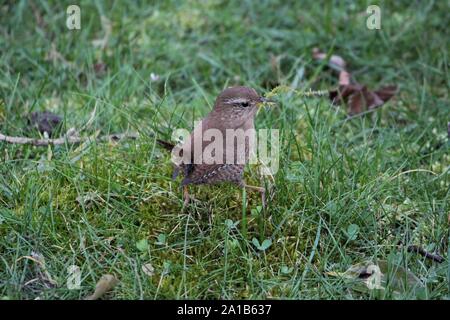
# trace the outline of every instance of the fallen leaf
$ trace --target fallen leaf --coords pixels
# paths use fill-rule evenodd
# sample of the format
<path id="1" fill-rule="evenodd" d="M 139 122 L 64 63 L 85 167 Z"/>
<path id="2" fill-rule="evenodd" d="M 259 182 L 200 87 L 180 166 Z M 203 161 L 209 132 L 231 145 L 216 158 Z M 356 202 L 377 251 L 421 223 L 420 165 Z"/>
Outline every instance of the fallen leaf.
<path id="1" fill-rule="evenodd" d="M 374 93 L 368 90 L 366 86 L 363 86 L 361 91 L 357 91 L 350 95 L 348 100 L 349 110 L 349 114 L 355 114 L 363 112 L 365 110 L 369 110 L 382 105 L 383 101 Z"/>
<path id="2" fill-rule="evenodd" d="M 40 133 L 44 134 L 46 131 L 50 137 L 53 132 L 58 126 L 61 123 L 62 119 L 61 117 L 53 113 L 46 111 L 42 112 L 31 112 L 29 119 L 29 125 L 39 130 Z"/>
<path id="3" fill-rule="evenodd" d="M 116 277 L 110 274 L 105 274 L 107 275 L 103 275 L 97 283 L 93 294 L 85 298 L 85 300 L 96 300 L 100 298 L 107 292 L 111 290 L 116 286 L 119 281 Z"/>
<path id="4" fill-rule="evenodd" d="M 390 99 L 397 93 L 397 89 L 398 89 L 396 85 L 388 85 L 390 86 L 386 86 L 374 91 L 374 92 L 383 102 L 387 102 Z"/>
<path id="5" fill-rule="evenodd" d="M 352 115 L 376 108 L 382 105 L 395 95 L 397 87 L 395 86 L 386 86 L 374 91 L 369 90 L 366 86 L 358 84 L 350 84 L 348 85 L 341 85 L 338 89 L 329 91 L 329 97 L 332 103 L 336 105 L 347 103 L 348 107 L 348 112 Z"/>
<path id="6" fill-rule="evenodd" d="M 348 104 L 348 112 L 351 116 L 362 112 L 376 108 L 384 104 L 396 94 L 397 90 L 397 86 L 393 85 L 386 86 L 376 90 L 370 90 L 364 85 L 351 82 L 351 73 L 346 68 L 347 64 L 343 58 L 337 55 L 331 55 L 328 61 L 328 66 L 335 70 L 339 71 L 338 88 L 334 90 L 329 90 L 329 98 L 334 105 Z M 321 52 L 318 48 L 314 48 L 312 54 L 313 58 L 317 60 L 322 61 L 327 58 L 328 54 Z"/>

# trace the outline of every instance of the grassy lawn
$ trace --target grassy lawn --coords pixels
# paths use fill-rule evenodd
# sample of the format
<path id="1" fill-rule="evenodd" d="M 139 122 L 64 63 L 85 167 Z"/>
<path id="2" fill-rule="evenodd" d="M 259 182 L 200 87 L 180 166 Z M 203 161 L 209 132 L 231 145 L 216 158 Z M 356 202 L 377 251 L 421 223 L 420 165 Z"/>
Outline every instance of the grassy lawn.
<path id="1" fill-rule="evenodd" d="M 116 142 L 90 142 L 41 147 L 0 142 L 0 299 L 82 299 L 91 293 L 102 275 L 112 274 L 120 281 L 103 299 L 208 299 L 212 298 L 361 299 L 446 299 L 450 297 L 449 229 L 450 199 L 450 157 L 446 123 L 450 121 L 449 95 L 449 8 L 445 1 L 378 1 L 382 14 L 380 31 L 366 28 L 368 1 L 135 1 L 75 1 L 81 9 L 81 30 L 67 30 L 66 7 L 75 2 L 36 0 L 0 5 L 0 133 L 11 136 L 39 137 L 40 132 L 27 126 L 27 115 L 34 111 L 51 111 L 63 117 L 62 127 L 53 136 L 61 136 L 70 128 L 76 128 L 82 137 L 139 131 L 139 139 Z M 278 106 L 258 113 L 256 127 L 280 129 L 280 167 L 275 176 L 261 179 L 255 166 L 246 168 L 246 181 L 272 189 L 266 212 L 260 211 L 261 197 L 230 185 L 192 187 L 196 202 L 184 211 L 179 178 L 173 182 L 171 156 L 155 143 L 155 137 L 168 140 L 175 128 L 193 129 L 194 122 L 209 112 L 218 93 L 227 86 L 247 85 L 264 94 L 281 85 L 303 90 L 327 90 L 337 87 L 336 75 L 310 55 L 314 47 L 345 58 L 355 79 L 371 88 L 395 83 L 400 89 L 394 98 L 375 111 L 349 118 L 344 107 L 333 107 L 327 97 L 304 97 L 290 93 L 278 95 Z M 343 272 L 369 262 L 381 268 L 384 275 L 379 289 L 369 290 L 363 275 Z M 411 244 L 445 257 L 441 264 L 406 249 Z M 78 289 L 66 286 L 74 265 L 79 268 L 82 280 Z"/>

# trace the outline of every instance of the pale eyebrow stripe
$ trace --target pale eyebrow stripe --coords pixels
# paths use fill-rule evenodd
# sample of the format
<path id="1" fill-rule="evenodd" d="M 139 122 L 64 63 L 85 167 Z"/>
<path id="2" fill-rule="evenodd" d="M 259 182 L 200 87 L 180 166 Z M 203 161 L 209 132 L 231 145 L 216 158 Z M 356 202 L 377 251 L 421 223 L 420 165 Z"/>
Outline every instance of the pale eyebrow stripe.
<path id="1" fill-rule="evenodd" d="M 241 103 L 248 102 L 248 100 L 244 98 L 235 98 L 233 99 L 229 99 L 225 101 L 228 103 Z"/>

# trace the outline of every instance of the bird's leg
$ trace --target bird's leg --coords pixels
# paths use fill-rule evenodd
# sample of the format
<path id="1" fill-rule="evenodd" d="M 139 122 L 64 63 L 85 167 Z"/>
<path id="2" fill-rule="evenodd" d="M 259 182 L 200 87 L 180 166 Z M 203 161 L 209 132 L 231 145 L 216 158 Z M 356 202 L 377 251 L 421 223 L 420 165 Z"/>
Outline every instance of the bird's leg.
<path id="1" fill-rule="evenodd" d="M 188 205 L 190 200 L 189 190 L 187 185 L 183 186 L 183 193 L 184 203 L 183 205 L 184 207 Z"/>
<path id="2" fill-rule="evenodd" d="M 265 195 L 266 191 L 265 188 L 256 186 L 248 185 L 244 183 L 243 186 L 245 188 L 253 190 L 259 192 L 261 194 L 262 204 L 263 209 L 265 212 L 266 204 L 266 199 Z"/>

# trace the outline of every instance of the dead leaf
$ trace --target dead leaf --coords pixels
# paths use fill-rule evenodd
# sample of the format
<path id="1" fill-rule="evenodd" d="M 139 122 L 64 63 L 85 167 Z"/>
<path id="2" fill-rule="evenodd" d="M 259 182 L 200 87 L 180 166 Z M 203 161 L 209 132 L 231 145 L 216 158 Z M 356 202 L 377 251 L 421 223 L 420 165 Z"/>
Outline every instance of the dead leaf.
<path id="1" fill-rule="evenodd" d="M 43 135 L 45 131 L 50 136 L 60 123 L 61 123 L 62 119 L 61 117 L 53 113 L 46 111 L 42 112 L 32 112 L 28 120 L 29 125 L 39 130 Z"/>
<path id="2" fill-rule="evenodd" d="M 382 105 L 394 96 L 397 91 L 397 86 L 393 85 L 386 86 L 376 90 L 370 90 L 364 85 L 351 82 L 351 73 L 346 68 L 347 64 L 343 58 L 337 55 L 332 55 L 328 61 L 328 66 L 335 70 L 339 71 L 338 89 L 332 90 L 329 91 L 329 97 L 332 103 L 339 105 L 346 103 L 348 106 L 348 114 L 353 115 L 376 108 Z M 328 55 L 322 52 L 317 48 L 314 48 L 312 55 L 314 59 L 321 61 L 325 60 Z"/>
<path id="3" fill-rule="evenodd" d="M 341 85 L 338 89 L 329 91 L 329 97 L 333 104 L 339 105 L 347 103 L 348 107 L 348 112 L 352 115 L 376 108 L 382 105 L 395 95 L 397 87 L 395 86 L 386 86 L 374 91 L 369 90 L 366 86 L 358 84 L 349 84 L 347 85 Z"/>
<path id="4" fill-rule="evenodd" d="M 368 90 L 366 86 L 362 86 L 362 90 L 355 92 L 349 96 L 348 104 L 349 106 L 349 114 L 355 114 L 363 112 L 365 110 L 369 110 L 379 106 L 383 104 L 383 102 L 377 95 L 372 92 Z"/>
<path id="5" fill-rule="evenodd" d="M 101 277 L 101 278 L 97 283 L 93 294 L 85 298 L 85 300 L 96 300 L 100 298 L 107 292 L 111 290 L 116 286 L 119 281 L 116 277 L 110 274 L 106 274 Z"/>
<path id="6" fill-rule="evenodd" d="M 380 99 L 384 102 L 386 102 L 390 99 L 397 93 L 397 89 L 398 89 L 396 85 L 388 85 L 390 86 L 386 86 L 374 91 L 374 93 L 378 95 Z"/>

